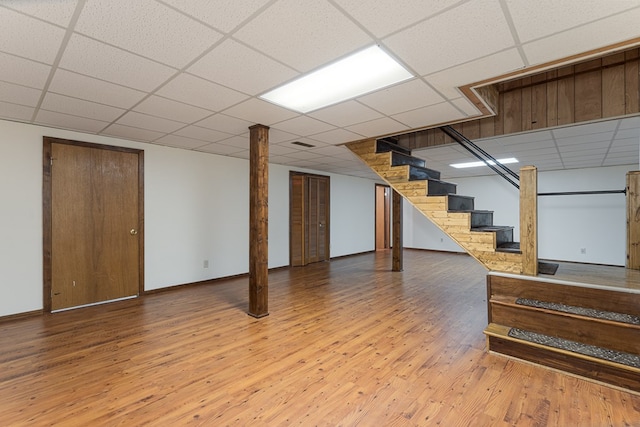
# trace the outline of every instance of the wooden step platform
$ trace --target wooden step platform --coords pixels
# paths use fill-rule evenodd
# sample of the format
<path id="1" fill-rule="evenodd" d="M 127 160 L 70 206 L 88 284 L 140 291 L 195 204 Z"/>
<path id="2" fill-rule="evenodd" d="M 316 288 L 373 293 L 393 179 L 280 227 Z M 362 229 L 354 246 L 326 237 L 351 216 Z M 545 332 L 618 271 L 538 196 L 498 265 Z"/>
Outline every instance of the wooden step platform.
<path id="1" fill-rule="evenodd" d="M 542 276 L 534 277 L 500 273 L 490 273 L 487 277 L 488 325 L 485 331 L 489 351 L 506 355 L 561 370 L 590 379 L 631 390 L 640 392 L 640 323 L 640 272 L 623 268 L 565 263 L 560 263 L 555 277 Z"/>

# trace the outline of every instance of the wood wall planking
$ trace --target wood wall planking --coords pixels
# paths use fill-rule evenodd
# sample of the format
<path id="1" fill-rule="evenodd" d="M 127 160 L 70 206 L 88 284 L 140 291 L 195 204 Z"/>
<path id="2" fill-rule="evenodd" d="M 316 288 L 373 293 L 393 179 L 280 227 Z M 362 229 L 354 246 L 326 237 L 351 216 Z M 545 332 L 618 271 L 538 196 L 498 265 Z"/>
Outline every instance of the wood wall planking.
<path id="1" fill-rule="evenodd" d="M 477 93 L 490 95 L 489 103 L 497 108 L 497 115 L 468 121 L 452 126 L 471 140 L 608 118 L 640 113 L 640 48 L 623 51 L 599 58 L 492 85 L 493 90 L 477 88 Z M 400 136 L 400 143 L 410 148 L 419 148 L 446 144 L 454 142 L 437 128 Z"/>

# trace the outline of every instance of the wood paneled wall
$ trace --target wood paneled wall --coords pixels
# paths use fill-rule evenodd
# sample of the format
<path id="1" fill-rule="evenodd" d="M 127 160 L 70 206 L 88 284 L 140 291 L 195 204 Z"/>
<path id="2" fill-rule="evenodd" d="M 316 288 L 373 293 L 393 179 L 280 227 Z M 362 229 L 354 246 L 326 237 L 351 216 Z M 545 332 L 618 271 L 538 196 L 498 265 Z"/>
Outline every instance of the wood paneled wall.
<path id="1" fill-rule="evenodd" d="M 640 113 L 640 48 L 629 50 L 530 76 L 497 84 L 493 86 L 497 91 L 497 102 L 492 95 L 489 100 L 491 104 L 497 103 L 497 115 L 460 123 L 452 126 L 471 140 L 607 118 Z M 437 129 L 427 130 L 400 136 L 400 143 L 410 148 L 417 148 L 453 143 L 452 139 Z M 485 96 L 496 92 L 483 88 L 477 92 Z"/>

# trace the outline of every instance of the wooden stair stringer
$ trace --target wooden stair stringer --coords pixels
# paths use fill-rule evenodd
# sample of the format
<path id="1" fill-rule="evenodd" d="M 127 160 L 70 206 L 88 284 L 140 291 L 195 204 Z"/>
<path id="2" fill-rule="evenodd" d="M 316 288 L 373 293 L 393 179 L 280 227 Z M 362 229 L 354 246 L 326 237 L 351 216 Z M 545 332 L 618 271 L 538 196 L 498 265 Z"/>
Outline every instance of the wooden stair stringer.
<path id="1" fill-rule="evenodd" d="M 367 140 L 346 144 L 349 149 L 375 172 L 383 180 L 417 209 L 470 255 L 489 270 L 520 274 L 522 270 L 522 255 L 517 253 L 510 253 L 496 252 L 496 232 L 483 232 L 471 231 L 471 212 L 450 212 L 448 208 L 448 196 L 428 196 L 428 184 L 426 180 L 409 181 L 409 165 L 391 166 L 391 152 L 376 153 L 376 140 Z"/>

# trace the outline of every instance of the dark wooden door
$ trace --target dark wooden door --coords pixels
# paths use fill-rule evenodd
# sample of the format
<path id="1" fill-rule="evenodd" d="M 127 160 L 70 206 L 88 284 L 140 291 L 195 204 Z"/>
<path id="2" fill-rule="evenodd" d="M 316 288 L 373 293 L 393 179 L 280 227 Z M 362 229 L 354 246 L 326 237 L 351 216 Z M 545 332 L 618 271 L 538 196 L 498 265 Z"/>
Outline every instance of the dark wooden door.
<path id="1" fill-rule="evenodd" d="M 45 277 L 45 303 L 49 292 L 49 303 L 44 306 L 52 311 L 134 296 L 141 291 L 141 261 L 141 187 L 140 183 L 141 153 L 136 150 L 111 149 L 103 146 L 61 142 L 54 140 L 44 150 L 50 152 L 49 183 L 49 194 L 45 194 L 45 204 L 51 207 L 45 214 L 49 216 L 50 229 L 45 231 L 45 263 L 50 277 Z"/>
<path id="2" fill-rule="evenodd" d="M 329 177 L 323 176 L 292 173 L 291 177 L 290 196 L 290 262 L 292 266 L 296 266 L 328 260 L 330 256 L 329 251 L 329 190 L 330 182 Z"/>

